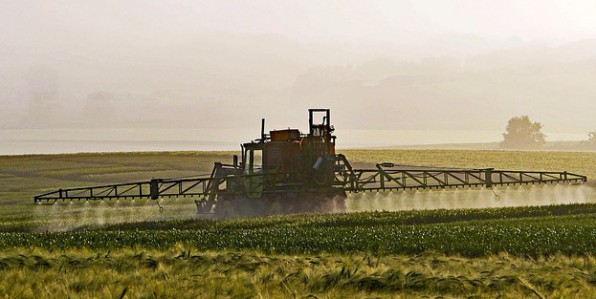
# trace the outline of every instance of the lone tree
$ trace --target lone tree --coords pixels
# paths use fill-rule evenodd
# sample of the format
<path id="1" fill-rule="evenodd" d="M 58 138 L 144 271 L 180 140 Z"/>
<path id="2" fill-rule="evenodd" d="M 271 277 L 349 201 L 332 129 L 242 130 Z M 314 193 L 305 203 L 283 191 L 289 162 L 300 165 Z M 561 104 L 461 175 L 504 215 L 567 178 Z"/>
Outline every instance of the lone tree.
<path id="1" fill-rule="evenodd" d="M 588 142 L 591 143 L 596 144 L 596 132 L 592 132 L 588 133 Z"/>
<path id="2" fill-rule="evenodd" d="M 596 147 L 596 132 L 593 131 L 588 133 L 588 140 L 584 140 L 579 143 L 579 145 L 581 149 L 594 150 Z"/>
<path id="3" fill-rule="evenodd" d="M 514 117 L 509 120 L 506 129 L 506 133 L 503 134 L 504 139 L 501 145 L 503 148 L 518 149 L 535 149 L 545 144 L 545 135 L 541 132 L 542 124 L 535 122 L 531 122 L 528 116 L 523 116 L 519 117 Z"/>

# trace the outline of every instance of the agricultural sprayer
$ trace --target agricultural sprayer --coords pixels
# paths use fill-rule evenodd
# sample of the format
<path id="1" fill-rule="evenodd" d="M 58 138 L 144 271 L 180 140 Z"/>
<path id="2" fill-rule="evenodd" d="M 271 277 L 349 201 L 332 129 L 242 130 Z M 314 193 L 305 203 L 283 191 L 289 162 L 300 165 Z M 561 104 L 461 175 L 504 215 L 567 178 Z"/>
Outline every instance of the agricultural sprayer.
<path id="1" fill-rule="evenodd" d="M 401 166 L 393 163 L 380 163 L 369 169 L 354 169 L 344 155 L 336 153 L 336 138 L 333 134 L 334 128 L 330 122 L 330 109 L 309 109 L 309 132 L 303 133 L 296 129 L 273 130 L 266 134 L 263 118 L 260 138 L 241 145 L 241 156 L 234 155 L 231 164 L 216 162 L 210 176 L 179 179 L 153 179 L 146 181 L 99 186 L 61 189 L 35 196 L 34 203 L 51 203 L 61 200 L 84 201 L 95 200 L 149 199 L 180 197 L 191 197 L 195 199 L 198 213 L 213 214 L 224 217 L 328 211 L 332 208 L 341 210 L 346 193 L 367 192 L 377 192 L 414 189 L 418 190 L 466 187 L 484 187 L 555 183 L 583 183 L 587 181 L 586 176 L 566 172 L 497 170 L 493 168 L 473 169 L 414 167 Z"/>

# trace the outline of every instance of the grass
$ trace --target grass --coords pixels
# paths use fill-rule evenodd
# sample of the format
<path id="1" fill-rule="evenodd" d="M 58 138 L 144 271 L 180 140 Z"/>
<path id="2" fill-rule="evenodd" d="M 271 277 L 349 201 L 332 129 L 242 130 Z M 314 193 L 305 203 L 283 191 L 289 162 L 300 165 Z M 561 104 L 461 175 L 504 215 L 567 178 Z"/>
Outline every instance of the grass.
<path id="1" fill-rule="evenodd" d="M 161 215 L 152 201 L 137 201 L 132 208 L 123 203 L 104 203 L 85 206 L 65 204 L 50 206 L 33 206 L 32 195 L 58 188 L 172 177 L 194 176 L 209 173 L 215 161 L 230 161 L 232 152 L 162 152 L 158 153 L 74 154 L 64 155 L 0 156 L 0 275 L 4 278 L 0 283 L 0 294 L 9 297 L 177 297 L 268 298 L 289 297 L 334 298 L 357 297 L 448 297 L 508 298 L 531 297 L 542 298 L 593 297 L 596 292 L 596 203 L 536 207 L 521 207 L 388 212 L 366 212 L 351 214 L 279 216 L 262 218 L 211 221 L 186 219 L 194 214 L 192 200 L 172 202 Z M 355 167 L 374 166 L 374 162 L 388 161 L 409 165 L 536 170 L 562 170 L 587 175 L 590 181 L 596 179 L 596 152 L 456 151 L 450 150 L 342 150 Z M 565 196 L 566 193 L 536 193 L 532 196 Z M 464 198 L 464 191 L 452 195 Z"/>
<path id="2" fill-rule="evenodd" d="M 230 161 L 234 152 L 150 152 L 146 153 L 115 153 L 11 156 L 0 156 L 0 217 L 6 216 L 21 217 L 21 222 L 13 222 L 8 226 L 0 219 L 0 229 L 7 229 L 19 227 L 23 230 L 40 227 L 40 221 L 49 221 L 62 218 L 62 214 L 48 215 L 51 211 L 45 209 L 38 213 L 31 203 L 34 195 L 62 188 L 144 180 L 155 178 L 187 177 L 210 173 L 215 161 Z M 464 151 L 442 150 L 342 150 L 349 160 L 357 167 L 373 166 L 375 162 L 391 161 L 399 164 L 456 167 L 494 167 L 504 169 L 539 170 L 562 170 L 587 175 L 591 183 L 596 177 L 596 152 L 529 152 L 507 151 Z M 36 215 L 40 213 L 47 214 L 42 218 Z"/>
<path id="3" fill-rule="evenodd" d="M 37 247 L 52 249 L 85 248 L 100 250 L 123 248 L 142 248 L 165 249 L 177 243 L 183 243 L 200 250 L 257 250 L 270 253 L 298 254 L 345 253 L 420 254 L 430 251 L 472 257 L 478 257 L 505 252 L 517 256 L 547 256 L 556 254 L 577 255 L 592 255 L 596 253 L 596 215 L 593 205 L 587 205 L 588 211 L 579 214 L 558 216 L 518 217 L 524 212 L 516 209 L 498 209 L 486 210 L 476 215 L 474 211 L 467 211 L 468 221 L 457 220 L 444 211 L 426 211 L 419 220 L 412 221 L 410 217 L 402 217 L 400 213 L 361 213 L 350 215 L 331 215 L 314 217 L 310 216 L 276 217 L 220 221 L 187 221 L 184 226 L 170 223 L 171 228 L 156 229 L 145 223 L 132 224 L 101 229 L 45 233 L 0 233 L 0 248 Z M 555 207 L 562 211 L 566 207 Z M 487 213 L 495 214 L 486 218 Z M 509 215 L 508 211 L 513 211 L 513 216 Z"/>
<path id="4" fill-rule="evenodd" d="M 252 251 L 201 251 L 178 244 L 163 250 L 127 249 L 98 251 L 80 250 L 50 251 L 41 249 L 18 248 L 0 253 L 0 271 L 5 279 L 0 282 L 0 291 L 10 297 L 75 297 L 144 298 L 148 297 L 169 298 L 178 297 L 195 298 L 215 297 L 230 298 L 368 298 L 389 297 L 398 298 L 430 296 L 490 298 L 501 297 L 505 298 L 532 297 L 544 298 L 571 297 L 588 298 L 594 294 L 596 283 L 596 260 L 589 256 L 571 257 L 560 255 L 530 259 L 501 254 L 482 258 L 468 258 L 438 254 L 380 256 L 364 254 L 339 254 L 297 255 L 268 254 Z"/>

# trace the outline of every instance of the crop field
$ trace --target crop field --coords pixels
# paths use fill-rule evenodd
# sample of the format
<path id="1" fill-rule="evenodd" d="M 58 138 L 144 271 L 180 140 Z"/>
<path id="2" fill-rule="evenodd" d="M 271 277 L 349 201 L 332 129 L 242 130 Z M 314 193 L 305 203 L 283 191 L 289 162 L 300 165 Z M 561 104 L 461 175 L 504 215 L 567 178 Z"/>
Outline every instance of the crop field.
<path id="1" fill-rule="evenodd" d="M 77 250 L 51 251 L 39 249 L 17 249 L 5 251 L 0 255 L 0 265 L 3 279 L 0 283 L 0 291 L 10 298 L 22 297 L 35 298 L 43 297 L 166 298 L 408 298 L 414 297 L 469 298 L 588 298 L 593 297 L 596 277 L 596 260 L 591 256 L 572 256 L 558 255 L 533 259 L 516 257 L 505 253 L 479 258 L 467 258 L 431 253 L 416 255 L 333 254 L 303 255 L 264 254 L 258 251 L 203 251 L 179 245 L 166 250 L 129 249 L 111 250 Z"/>
<path id="2" fill-rule="evenodd" d="M 347 201 L 349 213 L 276 216 L 220 220 L 196 219 L 193 199 L 163 200 L 164 213 L 160 213 L 154 201 L 83 203 L 60 202 L 54 205 L 33 205 L 32 195 L 59 188 L 163 178 L 185 177 L 209 173 L 214 161 L 230 161 L 232 152 L 175 152 L 13 156 L 0 156 L 0 276 L 0 294 L 10 298 L 20 297 L 197 298 L 358 298 L 465 297 L 488 298 L 587 298 L 596 296 L 596 195 L 590 182 L 580 186 L 538 186 L 518 188 L 455 190 L 351 195 Z M 356 167 L 366 167 L 386 161 L 409 165 L 537 170 L 562 170 L 587 175 L 590 181 L 596 179 L 596 153 L 422 150 L 348 150 L 343 152 Z"/>

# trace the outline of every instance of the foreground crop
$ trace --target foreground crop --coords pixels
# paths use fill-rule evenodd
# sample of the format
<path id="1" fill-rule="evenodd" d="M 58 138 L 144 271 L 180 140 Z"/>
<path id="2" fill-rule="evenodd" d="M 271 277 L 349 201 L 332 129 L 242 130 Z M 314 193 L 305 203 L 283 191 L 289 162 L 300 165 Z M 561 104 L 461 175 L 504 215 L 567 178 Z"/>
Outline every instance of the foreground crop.
<path id="1" fill-rule="evenodd" d="M 151 223 L 123 225 L 105 230 L 90 230 L 63 232 L 29 233 L 0 233 L 0 248 L 23 247 L 40 247 L 49 249 L 88 248 L 103 250 L 134 247 L 161 249 L 168 248 L 177 243 L 183 243 L 200 250 L 239 250 L 248 249 L 271 253 L 310 254 L 327 252 L 335 253 L 416 254 L 430 251 L 474 257 L 504 252 L 519 256 L 535 256 L 559 254 L 576 255 L 596 253 L 596 215 L 593 211 L 593 205 L 575 205 L 544 208 L 523 208 L 472 210 L 345 214 L 312 216 L 275 217 L 221 221 L 187 221 L 169 228 L 153 229 Z M 559 216 L 523 217 L 523 211 L 530 215 L 551 212 L 566 212 L 571 215 Z M 417 219 L 423 223 L 427 220 L 428 224 L 408 224 L 413 219 L 405 216 L 422 212 Z M 457 213 L 468 215 L 468 221 L 456 221 Z M 583 212 L 577 208 L 585 208 Z"/>
<path id="2" fill-rule="evenodd" d="M 389 296 L 400 297 L 441 295 L 451 297 L 563 297 L 575 296 L 587 298 L 594 294 L 596 286 L 596 260 L 591 256 L 575 257 L 556 256 L 536 259 L 518 258 L 503 254 L 480 259 L 430 254 L 415 256 L 379 256 L 362 254 L 346 255 L 310 255 L 292 256 L 272 254 L 266 255 L 253 251 L 233 252 L 203 252 L 178 245 L 164 250 L 127 250 L 99 251 L 76 250 L 56 251 L 17 249 L 0 254 L 0 274 L 4 278 L 0 284 L 0 292 L 11 297 L 163 297 L 174 298 L 222 297 L 241 298 L 264 297 L 366 297 Z"/>

